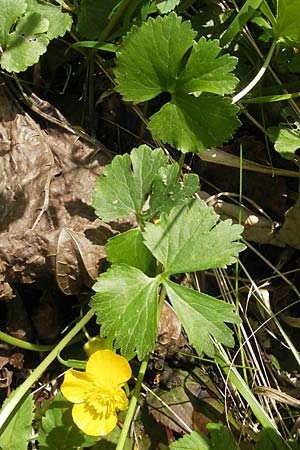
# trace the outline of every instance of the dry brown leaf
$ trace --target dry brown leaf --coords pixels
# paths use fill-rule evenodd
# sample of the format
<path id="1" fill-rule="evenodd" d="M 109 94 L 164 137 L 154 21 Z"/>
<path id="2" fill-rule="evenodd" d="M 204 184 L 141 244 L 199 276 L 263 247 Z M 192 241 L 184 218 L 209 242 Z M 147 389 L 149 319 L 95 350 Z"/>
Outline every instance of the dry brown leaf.
<path id="1" fill-rule="evenodd" d="M 100 262 L 104 255 L 103 248 L 107 238 L 116 232 L 97 218 L 91 205 L 92 190 L 97 179 L 103 172 L 103 167 L 111 161 L 113 155 L 100 144 L 81 133 L 77 133 L 61 116 L 55 109 L 52 115 L 41 112 L 42 118 L 49 118 L 47 129 L 43 130 L 35 120 L 14 102 L 4 86 L 0 86 L 0 137 L 1 149 L 0 168 L 1 172 L 0 193 L 0 298 L 12 297 L 13 293 L 10 287 L 17 283 L 29 283 L 51 278 L 54 274 L 64 293 L 75 294 L 85 286 L 89 287 L 98 274 Z M 34 112 L 38 112 L 37 105 Z"/>

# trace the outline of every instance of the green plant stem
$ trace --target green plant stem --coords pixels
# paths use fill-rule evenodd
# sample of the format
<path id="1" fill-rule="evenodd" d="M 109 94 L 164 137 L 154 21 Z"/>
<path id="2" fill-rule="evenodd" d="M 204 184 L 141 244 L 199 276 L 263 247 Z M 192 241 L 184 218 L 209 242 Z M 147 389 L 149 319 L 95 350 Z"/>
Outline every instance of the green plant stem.
<path id="1" fill-rule="evenodd" d="M 88 322 L 94 314 L 94 312 L 91 308 L 85 315 L 62 339 L 53 349 L 40 364 L 30 375 L 18 389 L 11 395 L 10 399 L 3 410 L 1 410 L 0 415 L 0 431 L 3 426 L 18 404 L 30 388 L 35 381 L 39 378 L 49 365 L 54 361 L 58 354 Z"/>
<path id="2" fill-rule="evenodd" d="M 105 42 L 108 38 L 116 24 L 122 16 L 130 4 L 132 0 L 124 0 L 113 15 L 109 22 L 101 33 L 98 37 L 97 41 Z"/>
<path id="3" fill-rule="evenodd" d="M 178 163 L 179 167 L 178 175 L 178 179 L 180 177 L 181 173 L 185 160 L 185 154 L 183 153 L 181 153 Z"/>
<path id="4" fill-rule="evenodd" d="M 263 76 L 266 71 L 271 60 L 273 54 L 276 47 L 276 41 L 273 41 L 267 56 L 265 60 L 263 65 L 257 74 L 252 80 L 245 88 L 232 98 L 232 103 L 234 104 L 241 100 L 242 98 L 248 94 L 260 80 Z"/>
<path id="5" fill-rule="evenodd" d="M 16 338 L 1 331 L 0 332 L 0 340 L 9 344 L 16 347 L 22 348 L 26 350 L 42 352 L 47 352 L 52 350 L 54 346 L 55 345 L 43 345 L 35 344 Z"/>
<path id="6" fill-rule="evenodd" d="M 143 381 L 146 370 L 148 364 L 149 356 L 147 356 L 142 362 L 140 366 L 138 377 L 136 382 L 132 398 L 131 398 L 125 420 L 120 436 L 116 449 L 117 450 L 123 450 L 128 432 L 134 415 L 138 399 Z"/>

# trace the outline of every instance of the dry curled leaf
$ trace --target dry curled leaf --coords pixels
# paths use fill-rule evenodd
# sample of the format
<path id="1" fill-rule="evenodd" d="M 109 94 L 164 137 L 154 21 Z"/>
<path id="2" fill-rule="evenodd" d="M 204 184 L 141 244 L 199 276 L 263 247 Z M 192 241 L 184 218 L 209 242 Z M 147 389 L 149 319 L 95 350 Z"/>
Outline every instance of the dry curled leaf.
<path id="1" fill-rule="evenodd" d="M 56 264 L 56 278 L 58 285 L 63 292 L 68 295 L 79 293 L 84 286 L 91 286 L 101 270 L 100 269 L 100 260 L 105 258 L 105 254 L 104 247 L 94 245 L 85 237 L 83 233 L 75 232 L 64 227 L 59 234 L 57 245 Z"/>
<path id="2" fill-rule="evenodd" d="M 13 296 L 10 286 L 16 283 L 29 283 L 51 278 L 55 275 L 59 285 L 66 294 L 75 294 L 84 286 L 89 287 L 98 274 L 101 259 L 104 255 L 103 248 L 107 238 L 116 232 L 111 227 L 101 222 L 95 215 L 91 203 L 92 192 L 96 179 L 102 174 L 104 166 L 111 161 L 112 155 L 103 146 L 73 129 L 54 108 L 42 109 L 41 116 L 49 119 L 46 129 L 41 129 L 40 125 L 13 100 L 5 87 L 0 86 L 0 137 L 1 149 L 0 168 L 1 172 L 0 193 L 0 298 L 8 298 Z M 34 112 L 39 112 L 36 100 Z"/>

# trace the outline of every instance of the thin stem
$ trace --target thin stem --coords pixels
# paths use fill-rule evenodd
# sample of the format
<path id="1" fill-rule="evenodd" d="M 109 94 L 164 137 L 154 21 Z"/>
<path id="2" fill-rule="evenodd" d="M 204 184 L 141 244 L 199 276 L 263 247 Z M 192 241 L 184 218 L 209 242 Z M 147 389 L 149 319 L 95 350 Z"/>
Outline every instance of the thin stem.
<path id="1" fill-rule="evenodd" d="M 5 407 L 0 413 L 0 431 L 3 426 L 18 404 L 30 388 L 35 381 L 39 378 L 49 365 L 54 361 L 58 354 L 88 322 L 94 314 L 94 312 L 91 308 L 85 315 L 69 332 L 46 357 L 34 371 L 30 375 L 23 383 L 11 396 L 8 402 Z"/>
<path id="2" fill-rule="evenodd" d="M 98 37 L 98 41 L 105 42 L 108 38 L 115 26 L 118 21 L 126 10 L 132 0 L 124 0 L 113 15 L 112 17 L 104 29 Z"/>
<path id="3" fill-rule="evenodd" d="M 26 350 L 42 352 L 47 352 L 53 349 L 54 345 L 41 345 L 35 344 L 16 338 L 1 331 L 0 332 L 0 340 L 9 344 L 16 347 L 22 348 Z"/>
<path id="4" fill-rule="evenodd" d="M 127 413 L 123 427 L 120 436 L 116 449 L 117 450 L 123 450 L 130 427 L 135 411 L 140 392 L 147 367 L 149 358 L 148 355 L 142 362 L 140 368 L 137 380 L 135 386 L 132 398 L 131 398 Z"/>
<path id="5" fill-rule="evenodd" d="M 263 76 L 266 71 L 271 60 L 273 54 L 276 47 L 276 41 L 273 41 L 267 56 L 265 60 L 263 65 L 257 74 L 252 80 L 243 90 L 233 97 L 232 102 L 234 104 L 236 103 L 249 93 L 260 80 Z"/>

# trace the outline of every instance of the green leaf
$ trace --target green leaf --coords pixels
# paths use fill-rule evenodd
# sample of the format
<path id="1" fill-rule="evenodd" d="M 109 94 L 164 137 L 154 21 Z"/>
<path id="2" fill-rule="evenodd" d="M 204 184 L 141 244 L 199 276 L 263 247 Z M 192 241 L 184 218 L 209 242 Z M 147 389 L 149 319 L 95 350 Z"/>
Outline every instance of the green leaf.
<path id="1" fill-rule="evenodd" d="M 184 152 L 192 151 L 197 152 L 220 144 L 232 137 L 233 133 L 240 123 L 236 116 L 238 111 L 230 100 L 200 93 L 204 91 L 223 95 L 232 91 L 238 80 L 231 72 L 236 64 L 236 59 L 228 55 L 218 56 L 220 51 L 217 41 L 208 41 L 204 38 L 200 39 L 199 43 L 194 42 L 195 33 L 188 21 L 184 22 L 174 12 L 164 17 L 151 18 L 139 28 L 135 26 L 128 34 L 117 54 L 115 72 L 117 85 L 116 89 L 127 101 L 140 102 L 149 100 L 164 92 L 169 92 L 172 96 L 171 102 L 167 103 L 155 114 L 150 119 L 149 128 L 154 137 L 172 145 Z M 183 64 L 184 56 L 192 46 L 192 51 L 185 68 Z M 191 93 L 195 94 L 199 98 L 195 98 Z"/>
<path id="2" fill-rule="evenodd" d="M 155 114 L 151 118 L 148 126 L 154 137 L 162 140 L 163 142 L 168 143 L 184 152 L 197 152 L 205 150 L 212 147 L 220 145 L 231 138 L 235 130 L 240 123 L 236 116 L 238 108 L 231 104 L 229 99 L 209 94 L 202 94 L 197 98 L 192 95 L 188 95 L 183 93 L 177 93 L 173 98 L 171 102 L 167 103 Z"/>
<path id="3" fill-rule="evenodd" d="M 186 199 L 194 195 L 199 189 L 199 177 L 195 174 L 188 174 L 183 176 L 182 181 L 178 181 L 179 167 L 177 163 L 165 167 L 161 167 L 158 173 L 153 180 L 153 185 L 150 200 L 150 213 L 149 211 L 150 217 L 157 216 L 158 212 L 160 213 L 164 212 L 169 213 L 173 207 L 183 204 Z"/>
<path id="4" fill-rule="evenodd" d="M 26 13 L 18 22 L 15 30 L 7 36 L 5 50 L 1 58 L 1 67 L 9 72 L 21 72 L 37 62 L 42 54 L 46 52 L 47 47 L 49 40 L 46 34 L 49 24 L 48 20 L 43 18 L 39 13 Z"/>
<path id="5" fill-rule="evenodd" d="M 211 447 L 207 437 L 195 431 L 194 430 L 191 434 L 183 436 L 183 437 L 174 442 L 170 444 L 170 450 L 212 450 L 212 447 Z"/>
<path id="6" fill-rule="evenodd" d="M 28 441 L 30 440 L 32 428 L 33 412 L 34 403 L 32 394 L 30 394 L 23 398 L 16 408 L 5 428 L 1 428 L 0 441 L 0 448 L 3 450 L 26 450 L 28 447 Z M 6 404 L 11 398 L 7 398 L 3 404 L 2 409 L 4 409 Z M 16 390 L 10 395 L 13 395 L 18 391 Z"/>
<path id="7" fill-rule="evenodd" d="M 236 450 L 240 450 L 232 434 L 227 427 L 222 424 L 216 423 L 210 423 L 206 425 L 209 432 L 210 432 L 212 447 L 213 450 L 221 450 L 225 449 Z"/>
<path id="8" fill-rule="evenodd" d="M 275 148 L 281 156 L 287 159 L 293 159 L 295 155 L 295 151 L 300 148 L 300 131 L 298 127 L 295 129 L 280 126 L 272 127 L 268 128 L 267 133 L 271 141 L 275 144 L 274 146 Z"/>
<path id="9" fill-rule="evenodd" d="M 198 43 L 194 44 L 191 54 L 187 62 L 185 69 L 179 78 L 178 82 L 182 90 L 189 94 L 193 93 L 198 95 L 202 92 L 208 92 L 221 95 L 227 94 L 231 94 L 239 81 L 232 72 L 237 64 L 238 59 L 227 54 L 219 56 L 221 49 L 218 40 L 208 40 L 204 37 L 201 37 Z"/>
<path id="10" fill-rule="evenodd" d="M 90 39 L 97 39 L 106 25 L 111 14 L 114 8 L 121 0 L 82 0 L 79 7 L 78 12 L 77 30 L 80 35 L 85 38 Z"/>
<path id="11" fill-rule="evenodd" d="M 116 67 L 115 72 L 117 85 L 116 89 L 123 97 L 125 101 L 142 102 L 153 98 L 163 92 L 172 91 L 175 85 L 177 76 L 180 70 L 182 59 L 187 51 L 193 44 L 193 39 L 197 34 L 192 29 L 189 21 L 182 22 L 182 19 L 173 13 L 163 17 L 159 17 L 155 19 L 151 18 L 139 28 L 134 26 L 124 39 L 123 44 L 117 54 Z"/>
<path id="12" fill-rule="evenodd" d="M 91 437 L 80 431 L 80 430 L 74 423 L 72 416 L 72 409 L 73 405 L 69 402 L 65 400 L 61 393 L 57 393 L 41 422 L 38 432 L 38 436 L 39 450 L 73 450 L 74 448 L 91 447 L 99 441 L 99 438 Z"/>
<path id="13" fill-rule="evenodd" d="M 185 205 L 174 208 L 169 215 L 162 213 L 160 220 L 157 224 L 147 223 L 143 233 L 145 244 L 156 258 L 162 263 L 166 274 L 173 274 L 203 270 L 210 268 L 224 267 L 235 262 L 239 252 L 246 248 L 243 244 L 236 242 L 240 237 L 243 227 L 239 225 L 232 225 L 232 221 L 228 219 L 217 224 L 218 217 L 214 212 L 212 208 L 207 206 L 203 201 L 197 199 L 190 202 L 190 206 Z"/>
<path id="14" fill-rule="evenodd" d="M 285 42 L 286 44 L 290 43 L 291 45 L 295 44 L 300 43 L 300 29 L 299 25 L 300 21 L 300 0 L 277 0 L 277 18 L 275 27 L 274 32 L 275 32 L 275 36 L 279 42 Z"/>
<path id="15" fill-rule="evenodd" d="M 68 47 L 68 50 L 74 48 L 91 48 L 110 52 L 115 53 L 118 47 L 114 44 L 107 43 L 96 41 L 79 41 L 74 43 Z"/>
<path id="16" fill-rule="evenodd" d="M 276 448 L 270 437 L 266 431 L 264 429 L 259 432 L 258 439 L 255 446 L 255 450 L 276 450 Z"/>
<path id="17" fill-rule="evenodd" d="M 233 306 L 213 297 L 180 285 L 174 283 L 169 280 L 165 280 L 164 283 L 168 296 L 187 334 L 190 344 L 194 346 L 200 356 L 202 352 L 212 357 L 214 356 L 214 346 L 211 338 L 230 347 L 234 346 L 233 332 L 226 326 L 224 322 L 235 323 L 240 323 L 240 319 L 232 310 Z"/>
<path id="18" fill-rule="evenodd" d="M 130 214 L 140 215 L 151 186 L 153 179 L 160 167 L 166 164 L 167 158 L 161 149 L 151 150 L 147 145 L 143 145 L 138 148 L 134 148 L 131 152 L 130 157 L 128 154 L 116 156 L 110 165 L 105 168 L 104 173 L 97 181 L 94 189 L 93 204 L 97 215 L 105 221 L 111 221 Z"/>
<path id="19" fill-rule="evenodd" d="M 64 36 L 65 33 L 71 29 L 72 23 L 72 17 L 69 13 L 62 12 L 61 6 L 54 5 L 48 2 L 41 0 L 27 0 L 27 6 L 26 13 L 39 13 L 43 18 L 48 20 L 49 24 L 49 27 L 47 31 L 47 37 L 51 40 L 60 36 Z"/>
<path id="20" fill-rule="evenodd" d="M 165 14 L 175 9 L 175 8 L 180 2 L 180 0 L 156 0 L 156 4 L 158 9 L 161 14 Z"/>
<path id="21" fill-rule="evenodd" d="M 109 239 L 106 245 L 107 257 L 108 261 L 115 264 L 124 263 L 139 269 L 146 274 L 150 276 L 155 276 L 156 272 L 156 261 L 149 250 L 144 244 L 143 238 L 140 229 L 136 228 L 115 236 Z"/>
<path id="22" fill-rule="evenodd" d="M 97 318 L 97 323 L 101 325 L 101 337 L 115 337 L 115 347 L 120 348 L 123 354 L 128 355 L 136 351 L 140 360 L 153 350 L 157 331 L 157 290 L 159 281 L 155 278 L 150 278 L 136 268 L 123 264 L 114 265 L 105 273 L 100 276 L 93 288 L 97 293 L 92 297 L 91 306 L 95 311 Z"/>
<path id="23" fill-rule="evenodd" d="M 0 8 L 1 12 L 0 17 L 0 45 L 5 48 L 9 35 L 11 29 L 19 17 L 20 18 L 26 10 L 26 4 L 25 0 L 16 0 L 14 1 L 0 0 Z"/>

